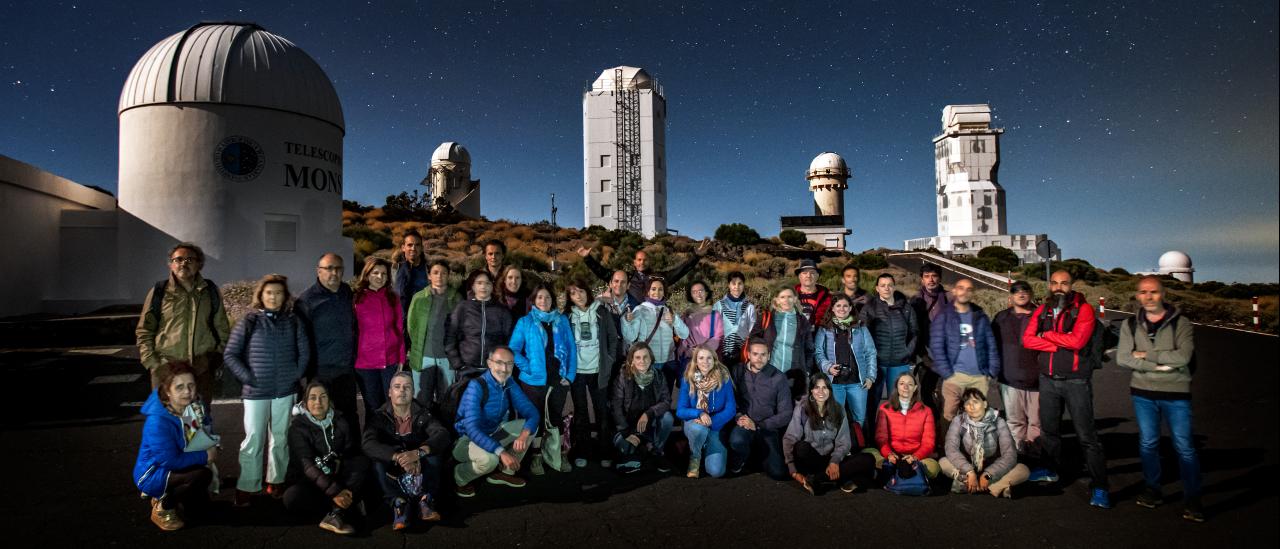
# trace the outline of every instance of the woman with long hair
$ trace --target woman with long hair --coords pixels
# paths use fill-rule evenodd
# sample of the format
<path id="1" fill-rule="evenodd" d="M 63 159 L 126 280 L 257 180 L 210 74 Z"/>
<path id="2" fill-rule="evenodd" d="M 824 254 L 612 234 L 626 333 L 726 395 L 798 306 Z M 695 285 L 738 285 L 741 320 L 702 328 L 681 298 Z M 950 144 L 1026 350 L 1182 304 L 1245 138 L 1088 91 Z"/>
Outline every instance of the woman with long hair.
<path id="1" fill-rule="evenodd" d="M 328 387 L 320 381 L 310 381 L 305 390 L 305 399 L 294 407 L 289 433 L 289 444 L 292 461 L 287 476 L 290 485 L 282 499 L 286 508 L 296 513 L 317 515 L 326 513 L 319 524 L 320 528 L 343 535 L 354 533 L 354 528 L 349 524 L 347 511 L 361 492 L 370 463 L 360 450 L 360 433 L 352 432 L 350 424 L 332 407 Z"/>
<path id="2" fill-rule="evenodd" d="M 507 265 L 501 269 L 501 276 L 495 281 L 497 300 L 511 312 L 513 322 L 517 321 L 529 312 L 532 305 L 530 301 L 531 292 L 526 286 L 522 271 L 514 265 Z"/>
<path id="3" fill-rule="evenodd" d="M 649 283 L 645 301 L 624 315 L 622 323 L 623 340 L 629 345 L 636 343 L 644 343 L 651 348 L 657 367 L 663 370 L 668 384 L 668 391 L 680 376 L 682 365 L 676 355 L 675 337 L 685 338 L 689 337 L 689 330 L 683 321 L 667 304 L 667 289 L 664 279 L 652 277 Z"/>
<path id="4" fill-rule="evenodd" d="M 681 380 L 678 393 L 679 397 L 676 416 L 684 422 L 683 431 L 688 440 L 691 454 L 687 472 L 688 478 L 698 478 L 700 470 L 704 464 L 708 475 L 718 478 L 725 474 L 728 452 L 721 438 L 721 429 L 733 419 L 736 413 L 734 390 L 729 371 L 719 360 L 714 350 L 704 347 L 694 349 L 693 357 Z"/>
<path id="5" fill-rule="evenodd" d="M 510 345 L 519 374 L 517 379 L 522 390 L 532 403 L 544 411 L 547 422 L 554 426 L 562 426 L 564 406 L 577 372 L 577 349 L 572 328 L 567 317 L 555 309 L 555 295 L 549 287 L 541 284 L 531 292 L 534 307 L 517 322 L 510 340 Z M 542 448 L 543 436 L 534 439 L 530 470 L 535 475 L 544 474 L 543 451 L 560 453 L 560 448 Z M 588 414 L 583 403 L 582 415 Z M 565 466 L 561 470 L 566 471 L 570 468 Z"/>
<path id="6" fill-rule="evenodd" d="M 720 349 L 721 342 L 724 335 L 724 325 L 714 309 L 714 304 L 711 299 L 711 289 L 709 284 L 702 280 L 695 280 L 688 285 L 686 292 L 687 308 L 681 317 L 689 332 L 689 336 L 681 340 L 679 348 L 679 359 L 686 364 L 690 360 L 694 347 L 703 346 L 716 350 Z"/>
<path id="7" fill-rule="evenodd" d="M 851 422 L 866 430 L 867 397 L 869 388 L 874 384 L 878 371 L 875 345 L 868 330 L 855 313 L 854 299 L 843 293 L 836 294 L 815 339 L 816 358 L 819 369 L 828 376 L 836 403 L 844 408 Z"/>
<path id="8" fill-rule="evenodd" d="M 485 369 L 489 353 L 497 346 L 506 345 L 511 335 L 514 325 L 510 311 L 498 302 L 494 294 L 494 284 L 488 273 L 482 269 L 471 272 L 462 286 L 468 297 L 458 302 L 449 316 L 445 342 L 445 348 L 455 380 L 459 372 Z"/>
<path id="9" fill-rule="evenodd" d="M 613 465 L 608 456 L 608 441 L 603 427 L 606 422 L 608 406 L 607 389 L 620 353 L 617 327 L 607 306 L 601 301 L 592 299 L 587 282 L 574 278 L 565 284 L 566 298 L 563 313 L 568 319 L 573 333 L 577 351 L 577 371 L 571 386 L 575 413 L 571 431 L 571 452 L 574 456 L 574 466 L 586 467 L 588 458 L 599 460 L 604 468 Z"/>
<path id="10" fill-rule="evenodd" d="M 792 477 L 810 494 L 815 494 L 821 483 L 827 481 L 838 484 L 843 492 L 852 493 L 859 486 L 868 486 L 871 482 L 875 466 L 875 458 L 858 450 L 862 439 L 860 430 L 850 424 L 844 409 L 837 403 L 833 403 L 831 384 L 825 374 L 816 373 L 809 378 L 808 393 L 794 409 L 792 419 L 783 437 L 784 457 Z"/>
<path id="11" fill-rule="evenodd" d="M 389 284 L 391 263 L 384 259 L 372 256 L 367 259 L 355 285 L 353 300 L 356 320 L 357 338 L 357 350 L 355 367 L 365 407 L 366 418 L 385 403 L 391 378 L 405 362 L 405 349 L 403 311 L 399 297 Z"/>
<path id="12" fill-rule="evenodd" d="M 912 465 L 917 462 L 924 466 L 927 477 L 931 479 L 937 476 L 940 470 L 939 464 L 931 456 L 935 449 L 935 422 L 932 410 L 920 401 L 919 384 L 909 372 L 903 372 L 894 382 L 895 393 L 878 409 L 875 439 L 883 459 L 896 466 L 900 460 Z"/>
<path id="13" fill-rule="evenodd" d="M 613 389 L 613 394 L 610 404 L 616 431 L 612 438 L 619 455 L 617 469 L 624 473 L 638 471 L 641 466 L 640 455 L 647 454 L 653 457 L 654 464 L 659 472 L 670 472 L 670 466 L 664 455 L 664 447 L 672 429 L 674 420 L 671 410 L 671 395 L 665 388 L 664 373 L 656 368 L 649 347 L 642 343 L 636 343 L 630 349 Z"/>
<path id="14" fill-rule="evenodd" d="M 788 376 L 793 399 L 798 399 L 804 392 L 807 378 L 813 369 L 814 357 L 814 339 L 811 325 L 800 309 L 796 291 L 789 287 L 784 287 L 777 292 L 769 309 L 761 312 L 759 321 L 753 329 L 751 338 L 760 338 L 769 344 L 771 352 L 769 364 Z"/>

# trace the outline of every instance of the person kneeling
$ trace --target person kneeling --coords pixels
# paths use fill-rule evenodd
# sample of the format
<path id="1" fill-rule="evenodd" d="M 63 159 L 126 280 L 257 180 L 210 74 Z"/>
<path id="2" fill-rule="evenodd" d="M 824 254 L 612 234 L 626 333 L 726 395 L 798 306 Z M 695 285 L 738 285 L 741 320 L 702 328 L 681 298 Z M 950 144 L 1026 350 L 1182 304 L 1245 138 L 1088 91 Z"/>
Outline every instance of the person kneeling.
<path id="1" fill-rule="evenodd" d="M 671 411 L 671 397 L 667 390 L 663 371 L 654 367 L 651 349 L 644 342 L 637 342 L 631 348 L 622 371 L 616 379 L 610 404 L 613 417 L 617 430 L 613 437 L 614 445 L 619 455 L 617 470 L 622 473 L 636 472 L 641 468 L 640 454 L 647 453 L 653 457 L 655 467 L 660 472 L 670 472 L 670 465 L 664 454 L 664 446 L 673 426 L 674 419 Z"/>
<path id="2" fill-rule="evenodd" d="M 284 493 L 283 504 L 291 511 L 308 514 L 330 508 L 318 526 L 335 533 L 346 535 L 355 531 L 346 520 L 346 514 L 364 483 L 370 464 L 368 459 L 361 453 L 359 443 L 344 415 L 332 407 L 328 387 L 319 381 L 312 381 L 306 388 L 304 401 L 295 405 L 289 431 L 289 448 L 292 461 L 286 477 L 289 487 Z"/>
<path id="3" fill-rule="evenodd" d="M 946 455 L 939 463 L 942 472 L 953 479 L 952 493 L 976 493 L 987 492 L 996 497 L 1012 497 L 1012 486 L 1026 481 L 1030 472 L 1025 465 L 1017 463 L 1017 453 L 1010 429 L 1004 419 L 994 410 L 989 408 L 984 394 L 977 389 L 969 388 L 961 395 L 965 414 L 952 423 L 947 432 L 945 445 Z"/>
<path id="4" fill-rule="evenodd" d="M 136 486 L 144 495 L 152 498 L 151 520 L 163 531 L 175 531 L 186 525 L 179 512 L 184 506 L 197 506 L 208 501 L 207 491 L 215 476 L 211 468 L 218 455 L 218 446 L 214 445 L 198 451 L 191 446 L 201 440 L 209 440 L 210 421 L 198 396 L 194 371 L 189 364 L 176 362 L 163 365 L 156 370 L 157 387 L 142 406 L 142 413 L 146 416 L 141 443 L 133 472 Z"/>
<path id="5" fill-rule="evenodd" d="M 852 493 L 859 485 L 867 486 L 871 483 L 876 461 L 870 454 L 852 449 L 852 442 L 856 437 L 850 430 L 848 419 L 839 403 L 832 404 L 832 393 L 830 383 L 825 374 L 815 373 L 809 379 L 808 394 L 794 409 L 791 420 L 782 439 L 784 457 L 791 476 L 810 494 L 816 494 L 818 483 L 825 480 L 838 483 L 843 492 Z"/>
<path id="6" fill-rule="evenodd" d="M 375 472 L 384 495 L 393 512 L 393 530 L 402 530 L 408 526 L 407 508 L 410 502 L 416 500 L 419 508 L 419 518 L 425 522 L 439 521 L 441 516 L 434 509 L 442 464 L 441 456 L 450 443 L 450 436 L 446 428 L 423 407 L 413 399 L 414 389 L 411 373 L 402 370 L 392 377 L 387 402 L 367 421 L 363 436 L 363 450 L 373 462 Z"/>
<path id="7" fill-rule="evenodd" d="M 525 486 L 526 481 L 515 474 L 542 420 L 538 408 L 510 378 L 515 363 L 513 351 L 507 346 L 495 346 L 487 359 L 488 370 L 468 383 L 459 401 L 455 430 L 461 435 L 453 447 L 452 454 L 458 464 L 453 471 L 459 497 L 472 497 L 477 493 L 473 481 L 487 475 L 486 482 L 517 488 Z M 521 419 L 504 421 L 513 409 Z"/>

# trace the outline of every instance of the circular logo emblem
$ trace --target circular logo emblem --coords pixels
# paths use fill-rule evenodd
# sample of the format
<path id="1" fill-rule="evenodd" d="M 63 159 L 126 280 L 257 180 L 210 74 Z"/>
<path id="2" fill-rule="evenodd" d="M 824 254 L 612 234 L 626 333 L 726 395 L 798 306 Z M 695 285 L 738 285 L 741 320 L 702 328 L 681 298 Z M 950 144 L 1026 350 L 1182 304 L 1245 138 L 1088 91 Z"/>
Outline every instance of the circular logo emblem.
<path id="1" fill-rule="evenodd" d="M 256 141 L 243 136 L 231 136 L 221 141 L 217 146 L 214 159 L 218 172 L 224 177 L 233 181 L 242 182 L 254 179 L 262 172 L 265 163 L 265 159 L 262 149 Z"/>

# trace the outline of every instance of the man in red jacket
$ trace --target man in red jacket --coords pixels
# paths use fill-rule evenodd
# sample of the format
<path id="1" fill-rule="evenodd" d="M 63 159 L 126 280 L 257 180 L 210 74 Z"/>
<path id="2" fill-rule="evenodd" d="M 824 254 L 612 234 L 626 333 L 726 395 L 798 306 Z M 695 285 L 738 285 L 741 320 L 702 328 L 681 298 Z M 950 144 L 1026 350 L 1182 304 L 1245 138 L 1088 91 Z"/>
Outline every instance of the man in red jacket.
<path id="1" fill-rule="evenodd" d="M 1092 495 L 1090 505 L 1106 509 L 1111 507 L 1104 452 L 1095 428 L 1091 380 L 1094 363 L 1082 353 L 1088 344 L 1096 321 L 1096 313 L 1081 294 L 1072 291 L 1072 277 L 1068 272 L 1060 270 L 1051 275 L 1049 287 L 1051 293 L 1045 303 L 1036 308 L 1022 337 L 1024 348 L 1039 352 L 1040 380 L 1040 417 L 1046 470 L 1033 472 L 1033 479 L 1050 482 L 1059 480 L 1056 473 L 1061 457 L 1061 420 L 1064 407 L 1069 411 L 1090 474 Z"/>

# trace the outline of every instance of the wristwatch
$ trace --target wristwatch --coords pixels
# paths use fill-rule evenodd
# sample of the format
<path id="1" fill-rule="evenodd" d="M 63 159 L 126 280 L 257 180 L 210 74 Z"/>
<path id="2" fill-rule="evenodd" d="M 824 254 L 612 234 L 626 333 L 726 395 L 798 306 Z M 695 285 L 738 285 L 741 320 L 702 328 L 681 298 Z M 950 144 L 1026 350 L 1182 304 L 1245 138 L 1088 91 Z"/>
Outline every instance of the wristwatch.
<path id="1" fill-rule="evenodd" d="M 419 448 L 416 450 L 418 458 L 420 459 L 426 456 L 427 453 L 421 448 Z"/>

